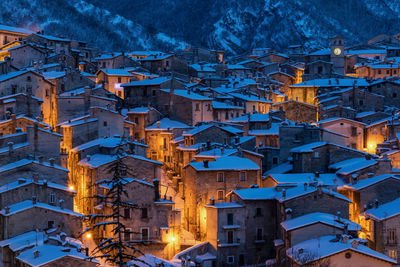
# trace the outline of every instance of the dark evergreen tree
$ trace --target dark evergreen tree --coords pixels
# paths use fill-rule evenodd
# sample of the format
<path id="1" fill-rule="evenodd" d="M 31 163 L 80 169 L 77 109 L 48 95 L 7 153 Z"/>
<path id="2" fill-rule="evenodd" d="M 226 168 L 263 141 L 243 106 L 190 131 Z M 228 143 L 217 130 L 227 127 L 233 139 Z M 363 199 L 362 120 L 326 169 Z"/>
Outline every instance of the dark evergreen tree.
<path id="1" fill-rule="evenodd" d="M 99 204 L 103 206 L 103 213 L 97 214 L 89 214 L 88 219 L 90 226 L 84 232 L 101 230 L 107 228 L 112 228 L 110 237 L 101 237 L 96 248 L 91 252 L 90 257 L 94 259 L 105 259 L 106 262 L 118 266 L 125 266 L 129 262 L 134 262 L 129 266 L 135 266 L 135 262 L 144 262 L 138 259 L 136 255 L 143 255 L 130 241 L 124 241 L 123 235 L 127 233 L 134 233 L 127 229 L 122 222 L 123 214 L 123 209 L 135 209 L 137 205 L 128 201 L 129 197 L 125 187 L 127 181 L 125 177 L 127 173 L 127 166 L 123 163 L 122 159 L 125 154 L 121 143 L 116 151 L 117 159 L 111 166 L 109 171 L 112 178 L 98 181 L 95 185 L 105 187 L 108 191 L 104 194 L 99 194 L 95 196 Z"/>

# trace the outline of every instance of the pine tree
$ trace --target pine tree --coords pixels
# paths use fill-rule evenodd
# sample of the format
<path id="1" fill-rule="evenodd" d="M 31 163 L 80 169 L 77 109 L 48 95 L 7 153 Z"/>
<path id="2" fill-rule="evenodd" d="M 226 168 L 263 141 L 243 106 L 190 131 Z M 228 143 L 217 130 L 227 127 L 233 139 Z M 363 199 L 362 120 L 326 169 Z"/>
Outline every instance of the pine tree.
<path id="1" fill-rule="evenodd" d="M 130 241 L 123 241 L 123 233 L 130 233 L 122 222 L 123 215 L 120 211 L 127 208 L 132 210 L 136 208 L 135 204 L 125 200 L 130 198 L 125 188 L 124 188 L 128 181 L 124 176 L 127 172 L 127 166 L 123 163 L 122 159 L 125 153 L 122 149 L 122 141 L 117 150 L 117 159 L 111 166 L 109 170 L 112 175 L 112 179 L 106 179 L 96 182 L 95 186 L 102 186 L 108 189 L 106 194 L 102 195 L 98 193 L 95 197 L 103 208 L 104 213 L 100 214 L 91 214 L 88 216 L 90 225 L 84 232 L 94 231 L 104 229 L 111 227 L 111 237 L 101 237 L 100 242 L 92 252 L 90 257 L 93 259 L 104 259 L 106 263 L 118 266 L 126 266 L 129 261 L 133 262 L 132 266 L 136 266 L 134 262 L 143 262 L 134 255 L 143 254 L 137 249 L 133 245 Z"/>

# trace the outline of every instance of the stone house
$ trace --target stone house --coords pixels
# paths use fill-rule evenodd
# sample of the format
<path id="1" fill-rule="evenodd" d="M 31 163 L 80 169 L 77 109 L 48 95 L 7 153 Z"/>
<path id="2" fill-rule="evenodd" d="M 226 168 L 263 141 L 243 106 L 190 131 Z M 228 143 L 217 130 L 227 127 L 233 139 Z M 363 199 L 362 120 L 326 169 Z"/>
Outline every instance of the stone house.
<path id="1" fill-rule="evenodd" d="M 292 121 L 297 122 L 304 122 L 311 123 L 317 121 L 318 113 L 318 107 L 314 105 L 306 103 L 291 99 L 285 101 L 272 104 L 272 109 L 275 110 L 281 110 L 285 112 L 285 114 L 286 118 Z"/>
<path id="2" fill-rule="evenodd" d="M 0 168 L 0 175 L 1 177 L 0 184 L 5 184 L 13 182 L 22 177 L 26 178 L 37 177 L 42 180 L 47 180 L 50 184 L 50 182 L 63 185 L 68 185 L 68 176 L 69 170 L 62 167 L 58 165 L 54 164 L 53 160 L 50 162 L 44 161 L 42 157 L 38 160 L 34 160 L 24 159 L 7 164 L 2 165 Z"/>
<path id="3" fill-rule="evenodd" d="M 92 80 L 87 77 L 80 72 L 79 69 L 66 68 L 62 71 L 54 71 L 42 72 L 42 75 L 48 80 L 52 82 L 56 86 L 57 94 L 59 94 L 87 86 L 93 87 L 96 84 Z"/>
<path id="4" fill-rule="evenodd" d="M 326 235 L 330 235 L 334 236 L 338 234 L 344 234 L 352 236 L 354 238 L 358 237 L 357 232 L 361 230 L 361 226 L 349 220 L 337 215 L 319 212 L 313 212 L 292 219 L 288 219 L 282 222 L 281 225 L 283 229 L 283 236 L 286 249 L 310 239 L 315 239 Z"/>
<path id="5" fill-rule="evenodd" d="M 124 178 L 124 188 L 128 194 L 122 199 L 136 204 L 136 208 L 132 209 L 127 208 L 120 211 L 123 215 L 122 222 L 126 227 L 126 231 L 123 234 L 123 240 L 131 242 L 141 253 L 154 255 L 163 258 L 171 258 L 176 254 L 177 250 L 180 246 L 180 210 L 174 210 L 174 202 L 170 199 L 163 198 L 160 194 L 159 181 L 156 179 L 151 183 L 140 179 Z M 94 239 L 111 237 L 113 225 L 98 230 Z M 105 195 L 109 191 L 112 185 L 105 183 L 98 185 L 98 193 Z M 102 209 L 96 209 L 99 214 L 110 214 L 111 211 L 109 206 L 103 205 Z"/>
<path id="6" fill-rule="evenodd" d="M 192 76 L 200 78 L 215 76 L 216 74 L 216 70 L 210 66 L 209 65 L 205 65 L 194 64 L 187 66 L 189 67 L 188 72 L 190 76 Z"/>
<path id="7" fill-rule="evenodd" d="M 124 88 L 120 86 L 123 84 L 130 83 L 133 78 L 133 75 L 125 69 L 99 69 L 96 74 L 97 76 L 96 83 L 104 83 L 104 88 L 109 91 L 121 98 L 124 99 Z"/>
<path id="8" fill-rule="evenodd" d="M 305 81 L 308 80 L 318 79 L 325 78 L 331 78 L 333 75 L 333 63 L 322 60 L 317 60 L 307 63 L 305 66 L 304 74 L 303 77 Z"/>
<path id="9" fill-rule="evenodd" d="M 373 249 L 388 256 L 398 262 L 400 259 L 400 247 L 398 239 L 399 234 L 400 212 L 399 206 L 400 202 L 400 197 L 392 201 L 382 204 L 377 203 L 375 207 L 371 209 L 366 210 L 363 214 L 365 217 L 367 223 L 366 224 L 367 237 L 369 242 L 369 246 Z"/>
<path id="10" fill-rule="evenodd" d="M 146 142 L 149 146 L 149 149 L 147 151 L 147 157 L 156 160 L 163 162 L 167 167 L 172 167 L 174 160 L 173 146 L 170 144 L 173 139 L 179 136 L 186 130 L 190 129 L 190 126 L 187 125 L 178 121 L 171 120 L 168 118 L 164 118 L 145 128 L 145 138 Z"/>
<path id="11" fill-rule="evenodd" d="M 329 118 L 331 119 L 322 120 L 318 121 L 318 124 L 321 128 L 348 136 L 346 146 L 359 150 L 363 151 L 365 147 L 364 136 L 364 130 L 365 124 L 361 122 L 345 118 Z"/>
<path id="12" fill-rule="evenodd" d="M 215 264 L 218 266 L 241 266 L 245 265 L 245 254 L 247 257 L 246 244 L 247 242 L 245 233 L 246 227 L 246 211 L 243 205 L 236 203 L 223 202 L 215 203 L 212 199 L 210 204 L 206 204 L 205 207 L 204 217 L 201 222 L 207 230 L 206 233 L 206 240 L 216 249 L 216 260 Z"/>
<path id="13" fill-rule="evenodd" d="M 56 89 L 54 84 L 37 73 L 33 71 L 26 70 L 24 71 L 17 71 L 6 74 L 0 75 L 0 96 L 12 95 L 19 93 L 24 93 L 28 95 L 32 95 L 43 100 L 43 104 L 41 105 L 43 122 L 47 123 L 54 127 L 56 124 L 57 112 Z"/>
<path id="14" fill-rule="evenodd" d="M 227 103 L 215 101 L 212 101 L 212 106 L 214 114 L 214 120 L 217 121 L 226 122 L 230 120 L 238 117 L 243 114 L 244 110 L 244 107 L 237 106 L 231 105 Z"/>
<path id="15" fill-rule="evenodd" d="M 244 107 L 244 113 L 253 113 L 251 114 L 259 113 L 264 114 L 269 112 L 273 103 L 272 102 L 272 101 L 266 99 L 259 96 L 252 95 L 251 93 L 246 94 L 236 93 L 231 93 L 228 95 L 231 95 L 234 99 L 233 98 L 233 103 L 235 106 L 239 106 Z"/>
<path id="16" fill-rule="evenodd" d="M 213 116 L 212 99 L 193 92 L 188 90 L 163 89 L 158 91 L 157 99 L 157 103 L 158 109 L 162 113 L 167 115 L 172 119 L 180 121 L 193 126 L 200 122 L 204 122 L 211 121 L 215 118 Z"/>
<path id="17" fill-rule="evenodd" d="M 373 250 L 363 245 L 356 239 L 349 239 L 348 235 L 339 235 L 338 237 L 330 235 L 327 235 L 317 239 L 310 239 L 300 243 L 286 250 L 288 265 L 296 267 L 305 266 L 322 266 L 326 265 L 331 266 L 339 266 L 345 264 L 352 267 L 375 266 L 389 267 L 396 263 L 396 261 L 389 257 Z M 315 255 L 318 255 L 317 259 Z"/>
<path id="18" fill-rule="evenodd" d="M 8 57 L 10 58 L 11 65 L 16 68 L 21 69 L 30 67 L 41 62 L 46 62 L 46 50 L 35 45 L 31 43 L 21 43 L 21 44 L 9 47 L 5 49 L 0 50 L 0 59 L 3 60 Z"/>
<path id="19" fill-rule="evenodd" d="M 185 208 L 184 212 L 185 218 L 184 225 L 186 229 L 203 239 L 205 238 L 205 232 L 201 228 L 201 219 L 204 212 L 204 206 L 210 198 L 214 198 L 218 202 L 223 202 L 227 193 L 236 188 L 245 188 L 260 182 L 261 178 L 261 170 L 259 166 L 249 159 L 232 156 L 218 158 L 214 161 L 192 162 L 184 167 L 183 185 L 183 189 L 185 201 Z"/>
<path id="20" fill-rule="evenodd" d="M 173 54 L 167 54 L 159 53 L 161 54 L 149 56 L 141 59 L 139 61 L 144 68 L 149 70 L 151 73 L 155 73 L 157 74 L 175 72 L 182 74 L 188 74 L 188 66 L 187 62 L 183 61 Z"/>
<path id="21" fill-rule="evenodd" d="M 132 67 L 138 64 L 131 58 L 131 57 L 126 54 L 122 52 L 122 53 L 103 54 L 98 57 L 95 58 L 95 61 L 97 61 L 99 70 L 100 69 L 119 69 L 128 67 Z"/>
<path id="22" fill-rule="evenodd" d="M 19 115 L 27 114 L 25 116 L 36 118 L 40 118 L 41 114 L 41 104 L 44 102 L 41 99 L 24 93 L 19 93 L 17 94 L 0 97 L 0 119 L 10 119 L 12 114 Z"/>
<path id="23" fill-rule="evenodd" d="M 19 40 L 20 41 L 21 40 L 28 35 L 32 33 L 32 31 L 26 29 L 9 26 L 4 25 L 0 25 L 0 45 L 5 45 L 11 42 Z"/>
<path id="24" fill-rule="evenodd" d="M 69 39 L 46 35 L 45 34 L 33 33 L 25 38 L 26 41 L 34 43 L 44 47 L 47 49 L 50 49 L 56 54 L 70 55 L 71 49 L 71 40 Z"/>
<path id="25" fill-rule="evenodd" d="M 153 124 L 162 118 L 162 114 L 159 111 L 152 107 L 147 107 L 141 106 L 143 107 L 137 107 L 132 109 L 128 109 L 126 113 L 128 117 L 127 120 L 135 123 L 132 134 L 130 134 L 136 141 L 141 140 L 146 138 L 146 133 L 145 128 Z"/>
<path id="26" fill-rule="evenodd" d="M 382 143 L 387 140 L 389 140 L 395 138 L 392 132 L 394 130 L 397 123 L 395 120 L 392 126 L 391 117 L 389 117 L 370 123 L 368 123 L 365 127 L 364 132 L 365 138 L 365 147 L 367 148 L 367 152 L 372 153 L 376 153 L 376 149 L 378 145 L 378 144 Z"/>
<path id="27" fill-rule="evenodd" d="M 378 80 L 371 83 L 367 90 L 371 92 L 376 94 L 383 95 L 384 97 L 384 101 L 385 105 L 396 107 L 400 107 L 400 80 L 394 78 L 392 79 L 388 79 Z"/>

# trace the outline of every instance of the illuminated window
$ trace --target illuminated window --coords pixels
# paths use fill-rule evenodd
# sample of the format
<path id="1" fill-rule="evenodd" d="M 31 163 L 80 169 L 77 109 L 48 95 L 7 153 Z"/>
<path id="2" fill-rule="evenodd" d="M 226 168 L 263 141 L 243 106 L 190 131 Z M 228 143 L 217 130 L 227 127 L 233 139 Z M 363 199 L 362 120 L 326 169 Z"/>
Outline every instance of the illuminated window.
<path id="1" fill-rule="evenodd" d="M 397 260 L 397 250 L 393 249 L 389 249 L 388 252 L 388 256 L 396 260 Z"/>

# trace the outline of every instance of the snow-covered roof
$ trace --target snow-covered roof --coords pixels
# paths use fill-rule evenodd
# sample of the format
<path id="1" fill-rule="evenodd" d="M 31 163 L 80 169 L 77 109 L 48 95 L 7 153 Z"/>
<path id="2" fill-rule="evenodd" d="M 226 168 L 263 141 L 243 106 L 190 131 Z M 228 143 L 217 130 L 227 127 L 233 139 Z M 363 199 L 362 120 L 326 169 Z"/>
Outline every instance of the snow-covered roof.
<path id="1" fill-rule="evenodd" d="M 264 173 L 264 176 L 266 176 L 270 174 L 283 174 L 291 171 L 293 168 L 292 164 L 289 162 L 285 162 L 283 163 L 278 165 L 270 169 Z"/>
<path id="2" fill-rule="evenodd" d="M 168 118 L 164 118 L 160 120 L 159 119 L 160 126 L 159 128 L 157 122 L 147 127 L 146 130 L 163 130 L 172 129 L 170 130 L 177 128 L 182 129 L 187 128 L 191 128 L 191 127 L 184 123 L 178 121 L 172 120 Z"/>
<path id="3" fill-rule="evenodd" d="M 365 157 L 361 157 L 359 158 L 354 158 L 346 160 L 330 165 L 329 168 L 337 170 L 336 174 L 347 175 L 348 175 L 359 170 L 378 164 L 378 162 L 374 159 L 366 159 Z"/>
<path id="4" fill-rule="evenodd" d="M 248 135 L 258 136 L 273 135 L 279 135 L 279 128 L 281 124 L 282 123 L 271 123 L 271 127 L 267 129 L 262 129 L 250 130 L 248 131 Z"/>
<path id="5" fill-rule="evenodd" d="M 220 171 L 224 170 L 228 171 L 255 170 L 260 170 L 260 167 L 255 163 L 252 160 L 235 156 L 226 156 L 224 157 L 217 158 L 215 159 L 217 160 L 208 162 L 208 167 L 205 167 L 203 162 L 192 162 L 188 164 L 198 171 Z"/>
<path id="6" fill-rule="evenodd" d="M 346 223 L 348 226 L 348 230 L 353 231 L 361 231 L 361 226 L 349 220 L 342 218 L 338 219 L 337 215 L 330 214 L 318 212 L 314 212 L 288 220 L 282 222 L 281 225 L 286 231 L 290 231 L 310 225 L 317 223 L 321 223 L 329 225 L 340 229 L 344 229 Z"/>
<path id="7" fill-rule="evenodd" d="M 44 233 L 45 232 L 41 232 L 32 231 L 4 240 L 0 241 L 0 247 L 4 247 L 8 246 L 11 250 L 15 252 L 31 246 L 35 244 L 36 244 L 40 245 L 44 243 L 46 237 Z"/>
<path id="8" fill-rule="evenodd" d="M 217 202 L 213 204 L 215 205 L 208 204 L 204 205 L 207 207 L 220 209 L 231 208 L 243 208 L 244 206 L 238 203 L 232 202 Z"/>
<path id="9" fill-rule="evenodd" d="M 256 113 L 254 114 L 246 115 L 235 118 L 229 120 L 229 122 L 237 123 L 240 122 L 244 123 L 249 122 L 268 122 L 270 118 L 269 114 L 267 113 L 264 114 L 260 113 Z"/>
<path id="10" fill-rule="evenodd" d="M 171 80 L 171 78 L 169 77 L 155 77 L 157 78 L 150 79 L 146 79 L 139 81 L 133 81 L 129 83 L 121 84 L 122 87 L 126 87 L 143 86 L 151 86 L 160 85 Z"/>
<path id="11" fill-rule="evenodd" d="M 233 109 L 244 110 L 244 107 L 231 105 L 223 102 L 213 101 L 212 102 L 213 109 Z"/>
<path id="12" fill-rule="evenodd" d="M 153 255 L 149 254 L 146 254 L 139 257 L 139 261 L 131 261 L 127 263 L 127 267 L 134 267 L 132 266 L 139 267 L 159 266 L 160 266 L 169 267 L 179 267 L 182 265 L 180 264 L 171 262 L 161 258 L 159 258 Z"/>
<path id="13" fill-rule="evenodd" d="M 179 90 L 175 89 L 173 92 L 175 93 L 173 94 L 179 96 L 193 100 L 212 100 L 211 98 L 207 97 L 204 96 L 193 92 L 189 90 Z M 169 93 L 170 91 L 170 89 L 161 89 L 161 91 Z"/>
<path id="14" fill-rule="evenodd" d="M 125 69 L 101 69 L 97 72 L 103 71 L 106 75 L 113 76 L 124 76 L 133 77 L 133 75 Z"/>
<path id="15" fill-rule="evenodd" d="M 75 192 L 76 194 L 76 191 L 71 190 L 66 186 L 59 184 L 42 180 L 38 180 L 36 183 L 33 179 L 25 179 L 21 178 L 16 181 L 0 186 L 0 194 L 1 194 L 8 191 L 13 190 L 17 188 L 31 184 L 33 184 L 44 185 L 46 182 L 47 187 L 48 187 L 65 191 L 70 192 Z"/>
<path id="16" fill-rule="evenodd" d="M 66 214 L 69 215 L 79 217 L 83 217 L 84 215 L 73 211 L 68 209 L 62 208 L 58 206 L 54 206 L 44 203 L 38 202 L 37 201 L 35 205 L 32 200 L 27 200 L 8 206 L 10 212 L 6 213 L 5 209 L 0 210 L 0 214 L 4 216 L 9 216 L 29 209 L 36 208 L 44 209 L 53 211 Z"/>
<path id="17" fill-rule="evenodd" d="M 82 251 L 78 251 L 78 249 L 73 247 L 67 247 L 54 245 L 47 243 L 45 243 L 38 246 L 22 251 L 16 258 L 20 261 L 30 266 L 35 267 L 43 266 L 52 262 L 60 259 L 64 257 L 71 257 L 77 259 L 89 261 L 88 256 Z M 93 259 L 93 266 L 97 265 L 98 261 Z M 35 252 L 39 254 L 35 258 Z"/>
<path id="18" fill-rule="evenodd" d="M 195 127 L 193 129 L 186 131 L 181 135 L 184 136 L 192 136 L 202 132 L 208 129 L 213 127 L 217 127 L 217 126 L 210 124 L 203 124 L 203 125 Z"/>
<path id="19" fill-rule="evenodd" d="M 228 149 L 214 148 L 214 149 L 203 151 L 195 155 L 196 158 L 203 158 L 201 157 L 207 158 L 214 157 L 229 156 L 234 154 L 239 150 L 235 149 Z"/>
<path id="20" fill-rule="evenodd" d="M 0 75 L 0 82 L 6 81 L 6 80 L 14 78 L 19 76 L 28 72 L 31 72 L 28 70 L 21 70 L 23 71 L 19 71 L 9 72 L 10 73 Z"/>
<path id="21" fill-rule="evenodd" d="M 317 124 L 321 125 L 330 123 L 338 121 L 345 121 L 351 124 L 357 124 L 363 126 L 367 124 L 357 121 L 346 118 L 340 117 L 332 117 L 327 119 L 318 121 Z"/>
<path id="22" fill-rule="evenodd" d="M 364 212 L 364 216 L 370 217 L 376 220 L 380 221 L 391 218 L 391 217 L 395 216 L 400 215 L 400 198 L 397 198 L 396 200 L 382 204 L 377 207 L 370 209 L 369 209 Z"/>
<path id="23" fill-rule="evenodd" d="M 384 261 L 392 263 L 397 263 L 395 260 L 387 256 L 360 244 L 355 248 L 352 246 L 351 239 L 346 243 L 340 241 L 336 242 L 332 242 L 337 236 L 323 236 L 317 239 L 312 239 L 299 243 L 286 251 L 287 255 L 291 258 L 296 261 L 303 262 L 300 264 L 303 264 L 328 257 L 345 251 L 351 251 L 362 254 Z M 297 253 L 302 250 L 301 254 Z"/>
<path id="24" fill-rule="evenodd" d="M 399 181 L 400 183 L 400 178 L 398 175 L 392 174 L 385 174 L 381 175 L 365 179 L 361 180 L 354 184 L 349 185 L 345 185 L 342 187 L 350 190 L 354 190 L 358 191 L 381 182 L 388 179 L 394 179 Z"/>
<path id="25" fill-rule="evenodd" d="M 317 181 L 321 184 L 326 185 L 339 185 L 337 186 L 343 185 L 343 183 L 341 179 L 339 179 L 335 173 L 325 173 L 319 174 L 319 178 L 318 176 L 317 178 L 315 173 L 286 173 L 281 174 L 277 173 L 271 173 L 266 177 L 274 180 L 279 184 L 298 184 L 311 183 Z"/>
<path id="26" fill-rule="evenodd" d="M 69 39 L 56 37 L 54 36 L 47 35 L 35 33 L 33 34 L 35 35 L 45 39 L 55 41 L 70 42 L 71 40 Z"/>
<path id="27" fill-rule="evenodd" d="M 196 71 L 201 72 L 215 72 L 215 69 L 211 67 L 206 65 L 193 64 L 191 65 L 188 66 L 192 68 Z"/>
<path id="28" fill-rule="evenodd" d="M 78 146 L 74 147 L 71 151 L 76 152 L 90 148 L 94 146 L 98 146 L 110 148 L 115 148 L 119 146 L 120 145 L 128 143 L 132 143 L 136 145 L 143 146 L 147 147 L 147 145 L 141 143 L 124 140 L 118 137 L 109 137 L 107 138 L 99 138 L 88 142 Z"/>
<path id="29" fill-rule="evenodd" d="M 141 59 L 138 60 L 142 61 L 154 61 L 163 60 L 168 58 L 174 55 L 170 54 L 167 54 L 163 53 L 162 54 L 156 55 L 151 55 L 145 58 Z"/>
<path id="30" fill-rule="evenodd" d="M 369 84 L 366 80 L 361 78 L 355 79 L 347 79 L 331 78 L 329 79 L 316 79 L 302 82 L 302 83 L 295 84 L 290 86 L 291 87 L 350 87 L 354 85 L 359 86 L 365 87 L 369 86 Z"/>
<path id="31" fill-rule="evenodd" d="M 296 147 L 290 150 L 290 152 L 298 153 L 313 152 L 313 149 L 321 147 L 328 144 L 327 142 L 314 142 L 312 143 Z"/>
<path id="32" fill-rule="evenodd" d="M 0 25 L 0 31 L 14 32 L 18 33 L 27 34 L 31 34 L 34 32 L 27 29 L 15 27 L 4 25 Z"/>
<path id="33" fill-rule="evenodd" d="M 272 101 L 264 98 L 258 97 L 254 95 L 248 95 L 237 93 L 228 93 L 232 96 L 236 98 L 238 98 L 242 100 L 249 101 L 265 103 L 272 103 Z"/>
<path id="34" fill-rule="evenodd" d="M 95 60 L 113 59 L 114 58 L 119 56 L 123 54 L 121 53 L 113 53 L 109 54 L 103 54 L 98 57 L 95 58 Z"/>
<path id="35" fill-rule="evenodd" d="M 112 162 L 116 160 L 117 160 L 118 156 L 116 155 L 98 154 L 94 154 L 89 156 L 91 157 L 89 158 L 87 157 L 81 160 L 78 164 L 84 166 L 86 166 L 92 168 L 97 168 L 101 166 Z M 154 163 L 158 165 L 162 165 L 162 163 L 158 161 L 152 160 L 141 156 L 135 155 L 127 155 L 123 157 L 136 159 L 150 162 Z"/>
<path id="36" fill-rule="evenodd" d="M 64 71 L 49 71 L 47 72 L 43 72 L 42 75 L 47 79 L 57 79 L 65 76 L 66 74 L 66 72 Z"/>
<path id="37" fill-rule="evenodd" d="M 151 108 L 147 107 L 141 106 L 143 107 L 136 107 L 128 110 L 130 111 L 127 111 L 127 114 L 135 114 L 133 113 L 138 114 L 146 114 L 150 111 L 155 109 L 151 107 L 149 107 Z"/>
<path id="38" fill-rule="evenodd" d="M 39 161 L 26 159 L 23 159 L 18 161 L 10 163 L 0 166 L 0 173 L 3 172 L 9 171 L 10 170 L 19 168 L 33 163 L 35 164 L 39 164 L 47 167 L 54 168 L 67 172 L 69 172 L 69 170 L 60 166 L 55 164 L 53 165 L 52 165 L 48 162 L 44 162 L 40 163 Z"/>
<path id="39" fill-rule="evenodd" d="M 275 188 L 271 187 L 268 187 L 264 188 L 249 188 L 245 189 L 233 190 L 233 192 L 237 195 L 243 200 L 271 200 L 275 199 L 276 192 Z"/>

